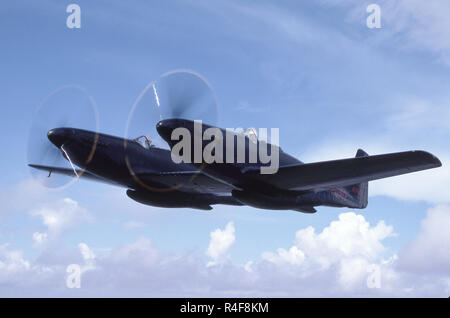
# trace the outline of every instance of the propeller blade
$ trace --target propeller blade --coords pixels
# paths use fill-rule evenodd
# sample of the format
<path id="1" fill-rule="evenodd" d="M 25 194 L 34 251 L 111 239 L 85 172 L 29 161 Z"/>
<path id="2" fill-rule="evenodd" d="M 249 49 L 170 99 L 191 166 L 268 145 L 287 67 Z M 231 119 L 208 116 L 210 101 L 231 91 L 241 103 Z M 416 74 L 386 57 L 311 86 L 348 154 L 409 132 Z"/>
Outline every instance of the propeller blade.
<path id="1" fill-rule="evenodd" d="M 27 159 L 29 164 L 34 164 L 65 168 L 73 168 L 69 161 L 64 157 L 63 151 L 63 147 L 59 148 L 52 144 L 47 137 L 48 131 L 55 128 L 66 127 L 80 128 L 98 132 L 99 128 L 99 124 L 97 108 L 93 99 L 88 95 L 86 90 L 78 86 L 71 85 L 62 87 L 47 96 L 37 109 L 30 128 L 27 149 Z M 30 167 L 31 176 L 41 184 L 46 187 L 51 188 L 59 188 L 67 186 L 75 179 L 65 176 L 54 174 L 50 174 Z M 83 169 L 86 167 L 77 167 Z"/>
<path id="2" fill-rule="evenodd" d="M 148 84 L 139 96 L 131 109 L 126 126 L 125 135 L 126 139 L 131 139 L 144 135 L 148 136 L 152 141 L 153 145 L 159 148 L 170 149 L 166 142 L 160 137 L 156 129 L 157 124 L 161 119 L 180 118 L 194 120 L 200 120 L 204 123 L 215 125 L 218 120 L 218 108 L 216 99 L 211 86 L 204 77 L 197 73 L 187 70 L 176 70 L 164 74 L 157 80 Z M 133 158 L 127 158 L 130 171 L 133 175 L 137 168 L 137 163 L 133 163 Z M 159 190 L 148 186 L 154 192 Z"/>

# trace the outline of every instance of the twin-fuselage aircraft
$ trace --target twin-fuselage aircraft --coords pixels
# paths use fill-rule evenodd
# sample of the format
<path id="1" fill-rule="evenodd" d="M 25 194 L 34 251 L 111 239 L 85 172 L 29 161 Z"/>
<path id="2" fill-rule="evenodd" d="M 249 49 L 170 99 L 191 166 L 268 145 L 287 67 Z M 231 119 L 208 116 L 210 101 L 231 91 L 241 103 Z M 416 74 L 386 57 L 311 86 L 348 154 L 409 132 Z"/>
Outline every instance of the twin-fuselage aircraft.
<path id="1" fill-rule="evenodd" d="M 58 174 L 110 183 L 127 188 L 126 194 L 132 199 L 145 205 L 173 208 L 190 208 L 204 210 L 212 210 L 211 205 L 220 204 L 240 206 L 246 205 L 262 209 L 281 210 L 292 210 L 313 214 L 318 206 L 345 207 L 363 209 L 368 205 L 368 182 L 374 180 L 442 166 L 440 160 L 426 151 L 411 151 L 370 156 L 359 148 L 354 158 L 310 163 L 304 163 L 277 147 L 273 148 L 271 144 L 257 140 L 252 142 L 249 136 L 244 136 L 244 146 L 245 160 L 213 161 L 203 157 L 199 160 L 194 160 L 194 148 L 190 154 L 192 160 L 174 160 L 173 151 L 179 141 L 173 139 L 173 133 L 178 128 L 183 128 L 190 133 L 193 148 L 196 125 L 192 120 L 174 118 L 159 121 L 156 128 L 159 134 L 168 144 L 172 150 L 155 147 L 146 136 L 135 139 L 127 139 L 75 128 L 56 128 L 48 131 L 47 137 L 53 145 L 61 150 L 61 155 L 70 161 L 72 168 L 55 167 L 36 163 L 28 163 L 32 168 L 47 171 L 50 178 L 54 174 Z M 275 173 L 261 173 L 261 169 L 269 165 L 257 155 L 254 161 L 249 160 L 253 142 L 257 144 L 255 150 L 265 146 L 277 151 L 277 168 Z M 237 142 L 230 148 L 225 140 L 220 145 L 222 154 L 226 157 L 232 150 L 231 158 L 235 159 L 240 150 Z M 225 129 L 202 124 L 201 136 L 209 128 L 215 128 L 223 132 L 224 138 L 230 138 Z M 202 140 L 200 145 L 202 153 L 208 145 L 207 141 Z M 234 133 L 231 138 L 240 138 L 239 133 Z"/>

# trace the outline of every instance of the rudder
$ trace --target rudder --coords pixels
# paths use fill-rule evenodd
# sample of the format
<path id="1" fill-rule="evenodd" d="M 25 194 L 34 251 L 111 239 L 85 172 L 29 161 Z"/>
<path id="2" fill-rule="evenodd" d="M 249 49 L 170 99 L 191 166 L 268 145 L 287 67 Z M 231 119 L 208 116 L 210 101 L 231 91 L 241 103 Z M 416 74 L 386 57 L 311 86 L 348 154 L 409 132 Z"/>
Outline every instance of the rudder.
<path id="1" fill-rule="evenodd" d="M 368 181 L 343 187 L 345 190 L 350 196 L 354 202 L 355 206 L 353 206 L 353 208 L 357 208 L 364 209 L 368 204 Z M 370 156 L 363 150 L 358 148 L 355 158 L 361 157 L 365 157 Z"/>

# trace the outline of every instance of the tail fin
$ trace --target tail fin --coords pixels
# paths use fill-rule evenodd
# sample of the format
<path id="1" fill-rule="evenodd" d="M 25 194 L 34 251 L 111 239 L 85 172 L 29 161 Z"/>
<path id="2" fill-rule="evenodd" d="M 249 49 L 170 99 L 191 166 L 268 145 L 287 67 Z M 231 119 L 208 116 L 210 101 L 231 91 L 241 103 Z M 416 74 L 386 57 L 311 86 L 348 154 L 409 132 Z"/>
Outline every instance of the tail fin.
<path id="1" fill-rule="evenodd" d="M 362 209 L 366 207 L 368 203 L 368 182 L 364 182 L 341 187 L 333 188 L 329 190 L 331 204 L 337 206 L 353 208 Z M 369 156 L 366 152 L 361 149 L 358 149 L 355 158 Z"/>
<path id="2" fill-rule="evenodd" d="M 351 198 L 355 205 L 353 208 L 358 208 L 362 209 L 366 207 L 368 204 L 368 181 L 357 184 L 355 184 L 348 186 L 344 187 L 344 188 L 349 194 Z M 362 157 L 367 157 L 368 155 L 364 150 L 360 149 L 358 149 L 355 158 Z"/>

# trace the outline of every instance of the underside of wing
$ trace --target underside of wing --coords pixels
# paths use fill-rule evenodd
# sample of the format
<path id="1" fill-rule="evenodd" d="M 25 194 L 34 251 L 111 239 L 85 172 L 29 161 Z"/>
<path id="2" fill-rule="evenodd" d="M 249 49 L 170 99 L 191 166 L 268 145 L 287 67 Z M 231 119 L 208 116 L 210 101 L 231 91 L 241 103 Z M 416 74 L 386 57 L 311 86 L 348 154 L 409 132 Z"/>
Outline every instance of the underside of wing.
<path id="1" fill-rule="evenodd" d="M 273 174 L 260 174 L 259 169 L 245 171 L 245 175 L 250 176 L 257 181 L 267 183 L 282 189 L 290 190 L 309 191 L 316 191 L 338 186 L 344 186 L 399 175 L 441 166 L 440 160 L 428 152 L 420 151 L 409 151 L 403 152 L 369 156 L 304 164 L 300 164 L 280 167 L 277 173 Z"/>
<path id="2" fill-rule="evenodd" d="M 87 171 L 84 171 L 79 169 L 75 169 L 59 167 L 46 166 L 44 165 L 29 164 L 29 166 L 35 169 L 48 172 L 48 177 L 51 177 L 52 174 L 56 174 L 63 175 L 76 178 L 81 178 L 90 180 L 100 182 L 117 185 L 119 184 L 93 174 Z"/>

